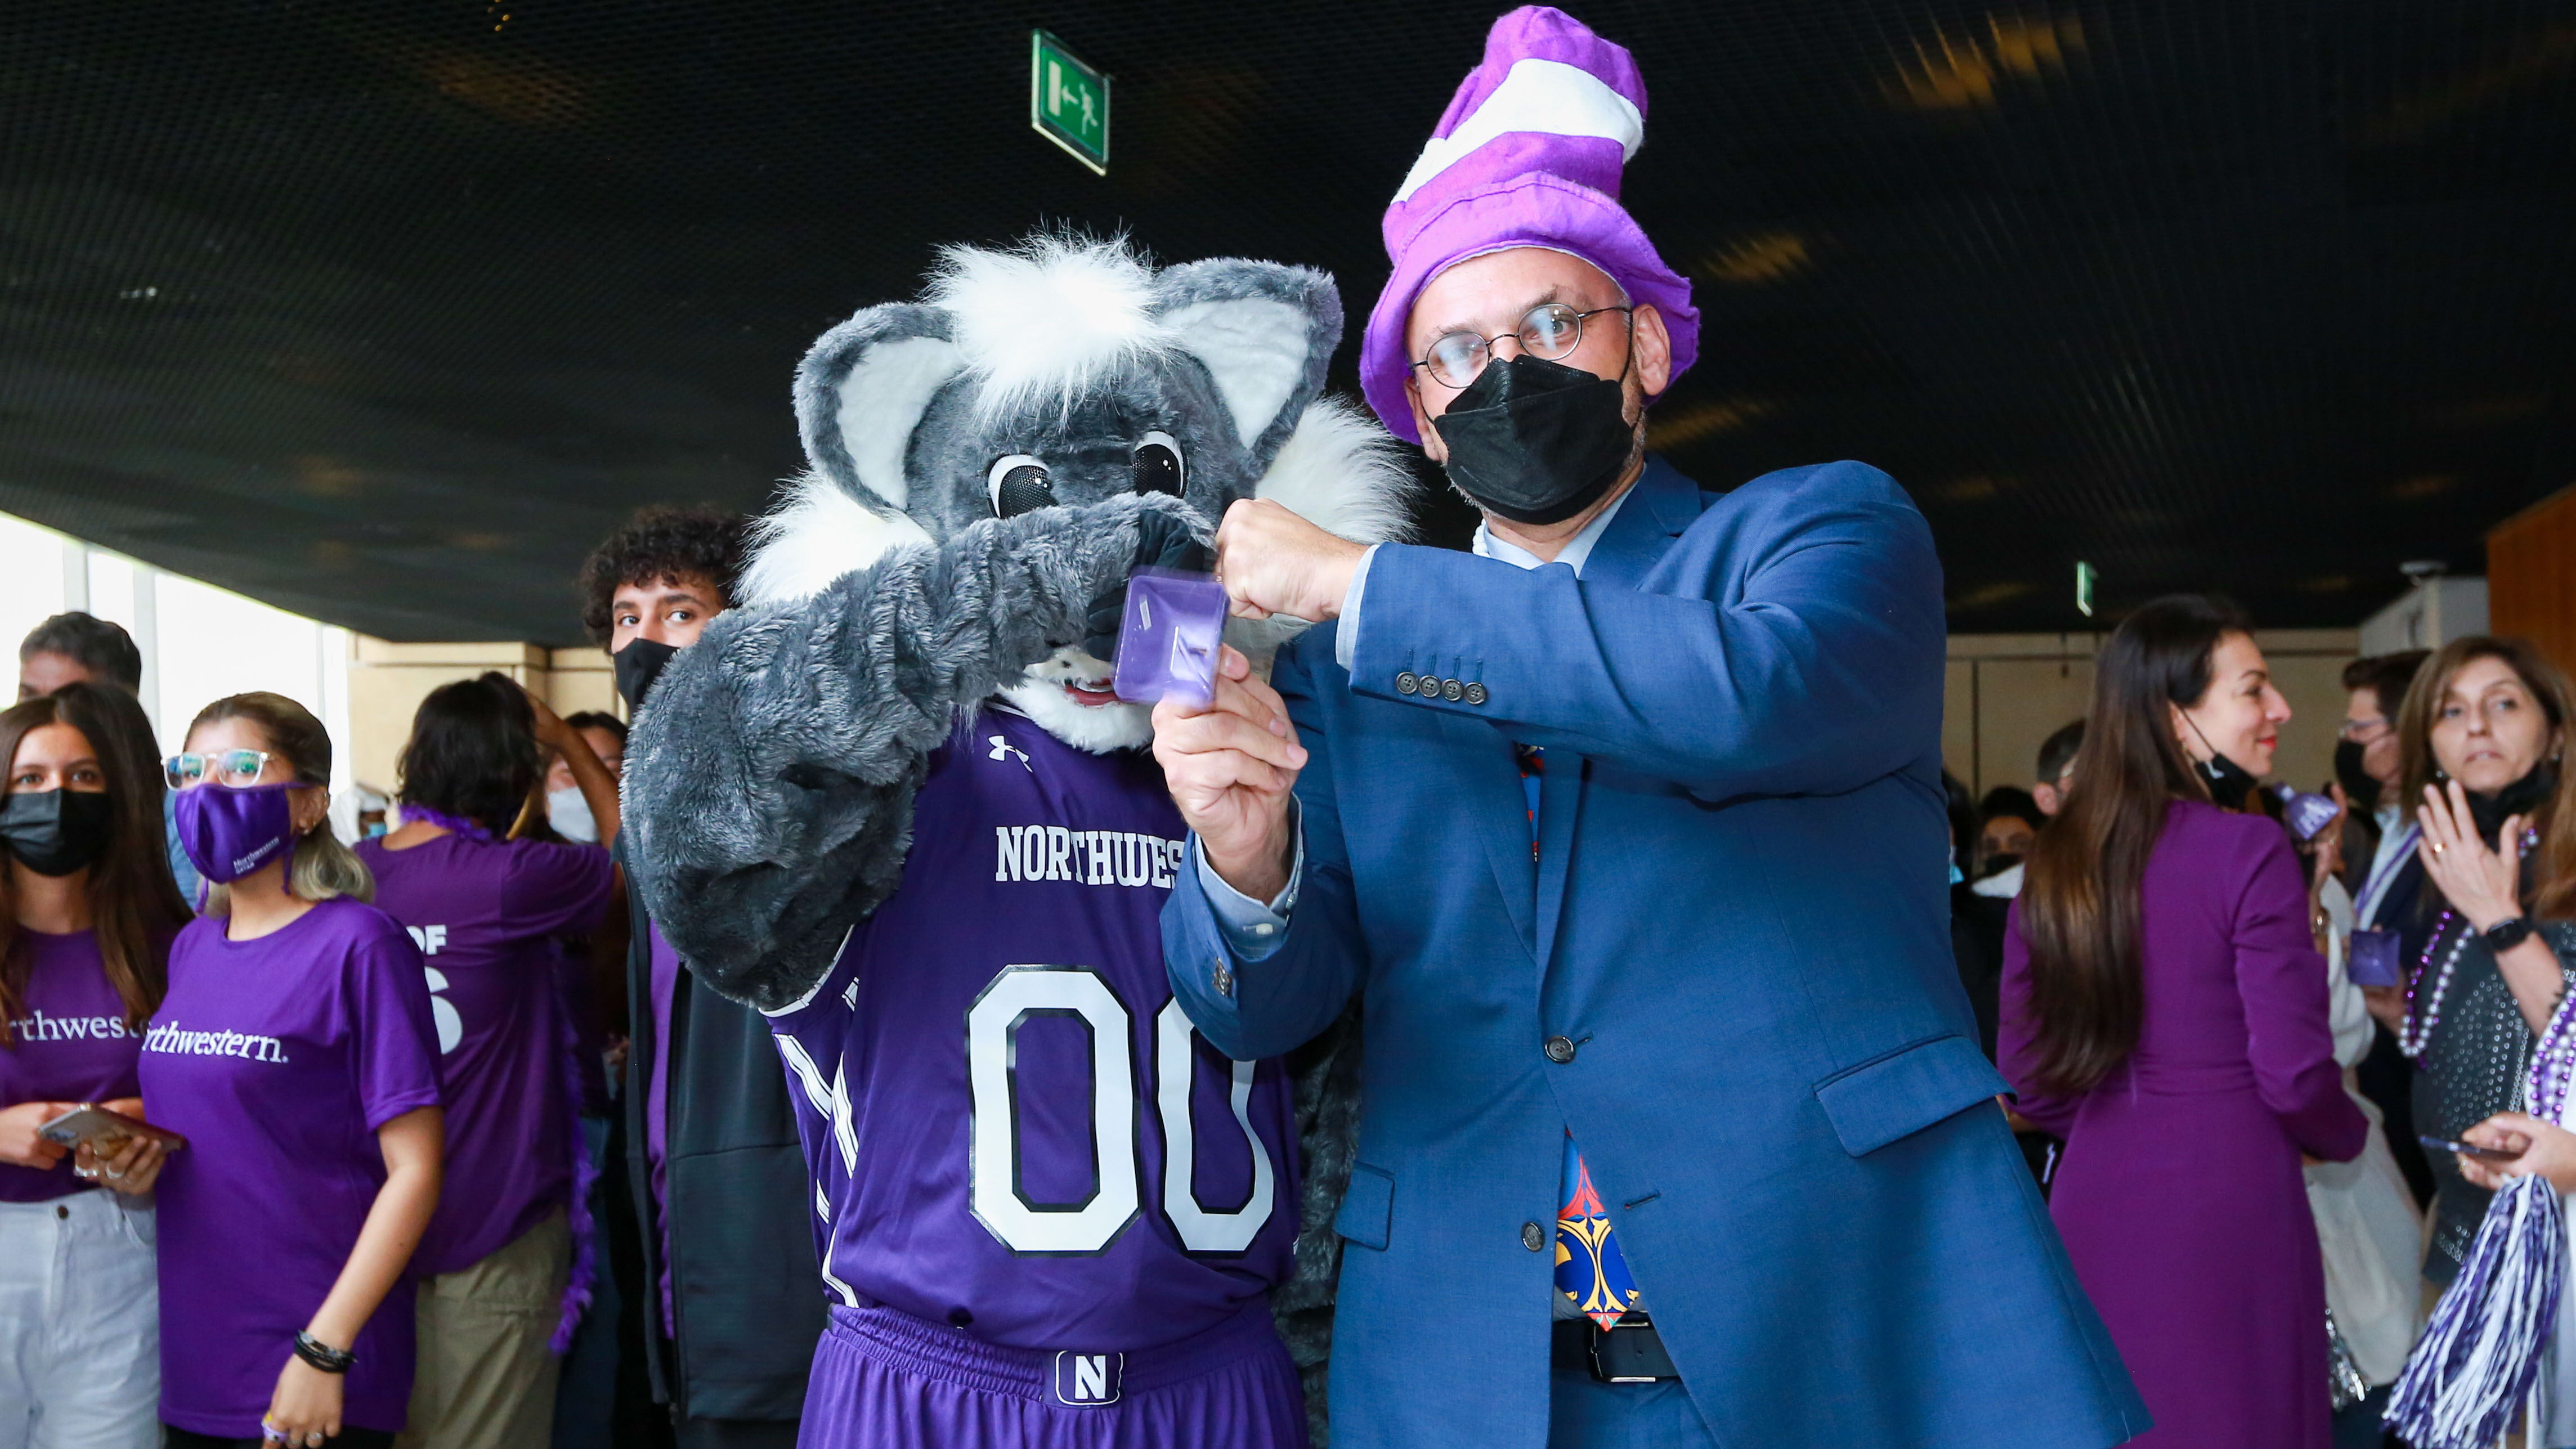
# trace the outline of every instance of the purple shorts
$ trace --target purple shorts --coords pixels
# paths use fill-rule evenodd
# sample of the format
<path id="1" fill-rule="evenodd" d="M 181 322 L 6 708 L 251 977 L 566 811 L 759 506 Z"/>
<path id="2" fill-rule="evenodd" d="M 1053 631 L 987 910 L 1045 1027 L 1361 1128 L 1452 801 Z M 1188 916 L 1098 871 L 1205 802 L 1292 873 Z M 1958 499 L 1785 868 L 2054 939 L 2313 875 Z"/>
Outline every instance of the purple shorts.
<path id="1" fill-rule="evenodd" d="M 1164 1347 L 1124 1353 L 1050 1352 L 987 1344 L 888 1307 L 832 1307 L 828 1329 L 818 1343 L 799 1435 L 798 1449 L 893 1449 L 897 1446 L 995 1449 L 1307 1449 L 1306 1419 L 1299 1379 L 1265 1304 L 1256 1301 L 1226 1324 Z"/>

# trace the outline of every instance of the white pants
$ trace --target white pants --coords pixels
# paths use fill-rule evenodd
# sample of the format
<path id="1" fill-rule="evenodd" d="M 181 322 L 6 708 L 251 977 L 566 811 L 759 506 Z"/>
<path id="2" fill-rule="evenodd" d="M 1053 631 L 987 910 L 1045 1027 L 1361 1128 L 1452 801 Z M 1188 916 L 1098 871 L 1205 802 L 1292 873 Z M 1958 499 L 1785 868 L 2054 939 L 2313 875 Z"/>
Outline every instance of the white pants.
<path id="1" fill-rule="evenodd" d="M 44 1204 L 0 1203 L 0 1449 L 151 1449 L 160 1442 L 157 1274 L 153 1209 L 104 1190 L 87 1190 Z"/>

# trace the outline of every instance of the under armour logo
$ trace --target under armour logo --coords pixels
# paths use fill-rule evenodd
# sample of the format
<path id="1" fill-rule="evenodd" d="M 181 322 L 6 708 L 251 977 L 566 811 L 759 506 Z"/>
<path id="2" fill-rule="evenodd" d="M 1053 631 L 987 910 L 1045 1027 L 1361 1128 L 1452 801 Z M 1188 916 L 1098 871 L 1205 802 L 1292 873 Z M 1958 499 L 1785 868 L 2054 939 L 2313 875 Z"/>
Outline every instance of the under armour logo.
<path id="1" fill-rule="evenodd" d="M 1011 756 L 1017 756 L 1022 764 L 1033 774 L 1033 767 L 1027 754 L 1008 743 L 1006 737 L 998 734 L 988 737 L 988 742 L 991 747 L 988 758 L 994 761 L 1002 761 Z"/>
<path id="2" fill-rule="evenodd" d="M 1066 1351 L 1055 1354 L 1052 1377 L 1053 1394 L 1060 1403 L 1076 1407 L 1102 1406 L 1116 1403 L 1119 1399 L 1123 1372 L 1123 1354 L 1084 1354 Z"/>

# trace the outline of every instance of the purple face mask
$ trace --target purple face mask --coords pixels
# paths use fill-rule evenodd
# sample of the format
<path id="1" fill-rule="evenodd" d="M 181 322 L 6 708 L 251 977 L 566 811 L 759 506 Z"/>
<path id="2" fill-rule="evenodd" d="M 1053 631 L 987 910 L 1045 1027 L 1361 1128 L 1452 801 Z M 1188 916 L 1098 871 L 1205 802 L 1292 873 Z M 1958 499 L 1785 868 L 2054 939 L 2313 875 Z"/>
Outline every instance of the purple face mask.
<path id="1" fill-rule="evenodd" d="M 273 860 L 291 857 L 293 829 L 288 793 L 295 785 L 276 784 L 237 788 L 209 782 L 177 793 L 174 803 L 174 821 L 182 848 L 196 869 L 210 882 L 227 885 L 261 869 Z"/>

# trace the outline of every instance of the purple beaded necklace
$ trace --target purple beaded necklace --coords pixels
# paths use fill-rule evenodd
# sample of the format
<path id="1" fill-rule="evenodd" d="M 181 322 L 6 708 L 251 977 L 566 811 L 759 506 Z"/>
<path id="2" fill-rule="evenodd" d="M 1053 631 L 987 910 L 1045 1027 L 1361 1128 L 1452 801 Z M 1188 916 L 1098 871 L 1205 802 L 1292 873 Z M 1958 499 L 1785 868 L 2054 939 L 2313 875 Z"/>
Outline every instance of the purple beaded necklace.
<path id="1" fill-rule="evenodd" d="M 2400 1051 L 2410 1059 L 2421 1060 L 2439 1023 L 2441 1009 L 2457 965 L 2471 940 L 2479 935 L 2453 910 L 2446 907 L 2438 918 L 2434 930 L 2408 982 L 2405 1030 L 2399 1034 Z M 2415 1007 L 2418 999 L 2417 987 L 2452 920 L 2459 918 L 2462 928 L 2444 960 L 2432 988 L 2419 1029 Z M 2564 1015 L 2564 1005 L 2553 1018 L 2534 1063 L 2535 1074 L 2554 1057 L 2566 1057 L 2571 1049 L 2562 1042 L 2562 1051 L 2550 1052 L 2551 1034 L 2560 1031 L 2559 1018 Z M 2525 858 L 2538 844 L 2538 829 L 2526 826 L 2521 842 Z M 2576 1063 L 2561 1062 L 2562 1077 L 2576 1069 Z M 2568 1086 L 2563 1079 L 2557 1089 L 2562 1103 Z"/>
<path id="2" fill-rule="evenodd" d="M 2576 1030 L 2576 1015 L 2570 1014 L 2576 998 L 2561 1001 L 2537 1047 L 2527 1083 L 2528 1110 L 2538 1118 L 2565 1127 L 2571 1085 L 2576 1085 L 2576 1042 L 2569 1039 Z"/>
<path id="3" fill-rule="evenodd" d="M 2399 1038 L 2400 1051 L 2410 1059 L 2421 1060 L 2440 1021 L 2441 1008 L 2458 963 L 2473 933 L 2463 928 L 2440 967 L 2419 1022 L 2417 1010 L 2419 984 L 2456 913 L 2447 908 L 2441 914 L 2414 971 L 2410 973 L 2407 989 L 2407 1013 Z"/>

